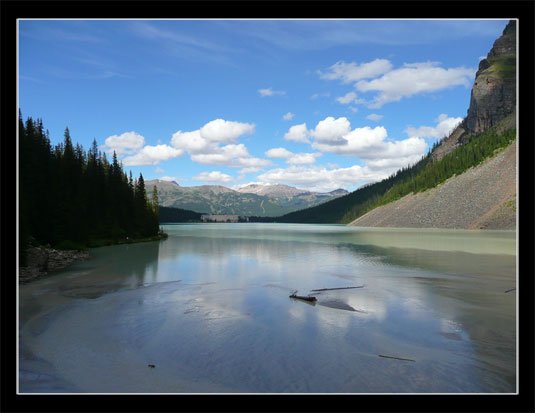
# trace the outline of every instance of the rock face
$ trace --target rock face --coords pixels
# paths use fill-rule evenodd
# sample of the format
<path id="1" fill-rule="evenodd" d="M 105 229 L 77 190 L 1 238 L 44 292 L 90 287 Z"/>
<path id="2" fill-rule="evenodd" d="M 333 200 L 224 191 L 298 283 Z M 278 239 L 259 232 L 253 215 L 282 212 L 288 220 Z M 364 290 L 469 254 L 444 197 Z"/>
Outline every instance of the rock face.
<path id="1" fill-rule="evenodd" d="M 504 30 L 502 36 L 496 40 L 486 59 L 481 60 L 472 91 L 470 103 L 466 119 L 466 127 L 471 131 L 477 133 L 483 132 L 495 125 L 516 109 L 516 21 L 510 21 Z"/>
<path id="2" fill-rule="evenodd" d="M 432 155 L 434 160 L 439 160 L 445 155 L 464 143 L 469 134 L 483 132 L 498 124 L 507 117 L 511 118 L 507 125 L 514 127 L 516 119 L 516 21 L 510 21 L 504 30 L 502 36 L 495 41 L 493 46 L 486 58 L 480 61 L 479 66 L 471 93 L 470 105 L 466 117 L 435 150 Z"/>

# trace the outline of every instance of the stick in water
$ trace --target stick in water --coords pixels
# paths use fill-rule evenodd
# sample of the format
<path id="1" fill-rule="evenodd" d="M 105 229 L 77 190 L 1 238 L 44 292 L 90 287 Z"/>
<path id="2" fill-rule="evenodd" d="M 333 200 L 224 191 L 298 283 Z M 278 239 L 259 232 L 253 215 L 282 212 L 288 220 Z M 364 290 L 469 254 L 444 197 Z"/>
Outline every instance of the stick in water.
<path id="1" fill-rule="evenodd" d="M 516 290 L 516 288 L 514 288 L 504 291 L 504 293 L 508 293 L 508 292 Z"/>
<path id="2" fill-rule="evenodd" d="M 362 288 L 365 286 L 363 285 L 361 286 L 356 286 L 344 287 L 334 288 L 330 288 L 314 289 L 309 291 L 312 291 L 316 292 L 319 291 L 336 290 L 349 289 L 358 288 Z"/>
<path id="3" fill-rule="evenodd" d="M 384 355 L 378 355 L 379 357 L 388 358 L 396 359 L 401 360 L 410 361 L 415 362 L 415 360 L 404 358 L 397 357 Z"/>

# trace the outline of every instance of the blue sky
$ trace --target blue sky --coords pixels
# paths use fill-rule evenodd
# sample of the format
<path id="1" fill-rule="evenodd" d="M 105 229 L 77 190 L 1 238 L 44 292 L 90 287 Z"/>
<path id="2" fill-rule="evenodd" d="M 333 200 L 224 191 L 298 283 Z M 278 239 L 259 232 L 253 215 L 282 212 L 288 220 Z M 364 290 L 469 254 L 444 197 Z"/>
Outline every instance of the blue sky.
<path id="1" fill-rule="evenodd" d="M 285 184 L 320 192 L 343 188 L 351 191 L 366 183 L 381 180 L 402 167 L 415 162 L 466 115 L 474 76 L 480 59 L 486 55 L 507 24 L 507 20 L 19 20 L 19 104 L 23 117 L 42 118 L 53 144 L 61 142 L 67 125 L 73 140 L 88 150 L 94 138 L 110 160 L 114 149 L 126 170 L 146 179 L 173 179 L 183 186 L 219 184 L 234 188 L 250 183 Z"/>

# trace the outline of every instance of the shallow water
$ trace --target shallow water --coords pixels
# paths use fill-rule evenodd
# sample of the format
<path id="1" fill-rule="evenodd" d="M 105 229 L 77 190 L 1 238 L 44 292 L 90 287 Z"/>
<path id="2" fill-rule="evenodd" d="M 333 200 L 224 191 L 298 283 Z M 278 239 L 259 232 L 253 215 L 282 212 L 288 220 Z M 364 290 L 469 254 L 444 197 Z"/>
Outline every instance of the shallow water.
<path id="1" fill-rule="evenodd" d="M 170 238 L 157 242 L 107 247 L 91 250 L 92 259 L 75 265 L 50 277 L 19 287 L 20 346 L 19 351 L 19 392 L 170 393 L 503 393 L 516 392 L 516 290 L 504 292 L 516 288 L 516 232 L 361 228 L 330 225 L 249 224 L 185 224 L 164 226 Z M 318 300 L 314 303 L 288 298 L 295 289 L 299 295 L 313 294 Z M 310 293 L 313 289 L 362 286 L 354 289 L 332 290 Z"/>

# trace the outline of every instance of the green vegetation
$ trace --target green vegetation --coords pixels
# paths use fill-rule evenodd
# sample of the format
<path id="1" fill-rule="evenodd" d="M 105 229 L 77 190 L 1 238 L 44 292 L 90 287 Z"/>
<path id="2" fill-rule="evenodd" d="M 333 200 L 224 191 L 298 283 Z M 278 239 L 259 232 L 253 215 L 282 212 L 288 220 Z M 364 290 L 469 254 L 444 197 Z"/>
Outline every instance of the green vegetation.
<path id="1" fill-rule="evenodd" d="M 487 158 L 495 155 L 499 149 L 507 147 L 516 139 L 516 129 L 509 129 L 499 134 L 495 131 L 499 130 L 499 125 L 479 135 L 469 135 L 463 140 L 467 142 L 434 163 L 431 154 L 441 143 L 435 144 L 429 153 L 416 164 L 400 170 L 385 180 L 363 187 L 347 195 L 324 204 L 285 215 L 277 218 L 277 222 L 315 223 L 349 223 L 376 207 L 395 201 L 410 193 L 421 192 L 435 187 L 454 175 L 458 175 L 479 164 Z"/>
<path id="2" fill-rule="evenodd" d="M 158 206 L 148 200 L 142 175 L 135 181 L 123 171 L 114 152 L 112 163 L 99 151 L 95 140 L 87 153 L 80 144 L 73 145 L 68 127 L 64 130 L 64 142 L 53 147 L 40 119 L 34 120 L 30 117 L 24 123 L 19 112 L 19 256 L 21 265 L 25 264 L 28 241 L 32 238 L 39 244 L 49 244 L 58 249 L 80 249 L 113 243 L 128 242 L 162 237 L 158 224 Z"/>
<path id="3" fill-rule="evenodd" d="M 179 208 L 165 207 L 159 206 L 159 219 L 160 223 L 183 222 L 201 222 L 201 213 L 196 212 Z"/>
<path id="4" fill-rule="evenodd" d="M 516 56 L 512 55 L 504 56 L 495 57 L 489 60 L 490 67 L 481 72 L 480 76 L 483 75 L 489 75 L 493 76 L 497 78 L 502 78 L 506 79 L 509 78 L 516 79 Z"/>

